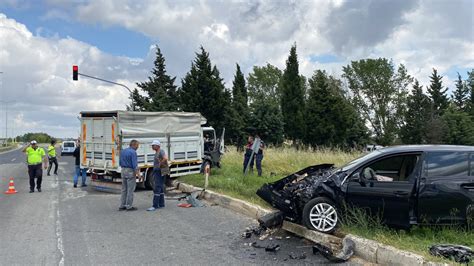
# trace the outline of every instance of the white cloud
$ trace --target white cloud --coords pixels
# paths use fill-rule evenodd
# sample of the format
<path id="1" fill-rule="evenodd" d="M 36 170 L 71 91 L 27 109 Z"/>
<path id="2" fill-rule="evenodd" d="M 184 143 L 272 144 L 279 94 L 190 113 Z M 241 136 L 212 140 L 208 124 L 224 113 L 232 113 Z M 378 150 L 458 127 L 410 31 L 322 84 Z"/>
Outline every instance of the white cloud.
<path id="1" fill-rule="evenodd" d="M 147 75 L 153 53 L 145 61 L 109 55 L 90 45 L 71 38 L 45 38 L 33 34 L 22 24 L 12 19 L 7 18 L 4 14 L 0 14 L 0 39 L 5 41 L 0 42 L 0 69 L 4 72 L 0 77 L 3 82 L 0 94 L 1 100 L 10 102 L 9 107 L 9 123 L 16 128 L 14 133 L 18 134 L 29 131 L 44 131 L 56 136 L 70 136 L 76 134 L 78 121 L 76 117 L 81 110 L 124 109 L 128 101 L 128 92 L 123 88 L 80 77 L 80 81 L 76 82 L 72 81 L 72 64 L 78 64 L 81 72 L 106 78 L 123 83 L 133 88 L 133 82 L 143 80 Z M 3 136 L 5 119 L 2 114 L 0 121 L 1 133 Z"/>
<path id="2" fill-rule="evenodd" d="M 340 75 L 342 66 L 353 60 L 370 57 L 381 57 L 392 58 L 395 64 L 405 63 L 410 73 L 426 85 L 433 66 L 443 75 L 452 68 L 474 68 L 474 2 L 470 0 L 415 0 L 390 1 L 386 0 L 369 0 L 353 1 L 339 0 L 299 1 L 295 0 L 281 1 L 264 0 L 256 1 L 236 1 L 106 0 L 99 1 L 77 0 L 72 2 L 61 0 L 46 0 L 50 11 L 44 14 L 44 19 L 73 19 L 83 23 L 108 27 L 117 26 L 141 33 L 158 43 L 167 61 L 168 72 L 178 77 L 177 84 L 189 69 L 196 52 L 201 44 L 210 54 L 211 60 L 217 65 L 229 88 L 235 71 L 235 63 L 239 63 L 246 74 L 256 65 L 271 63 L 283 69 L 291 45 L 297 42 L 301 73 L 310 77 L 315 69 L 325 69 L 331 74 Z M 135 80 L 143 81 L 149 73 L 155 52 L 151 49 L 148 56 L 142 59 L 112 56 L 88 44 L 69 38 L 61 39 L 46 32 L 34 35 L 19 22 L 3 17 L 0 25 L 0 39 L 9 41 L 0 43 L 0 68 L 5 70 L 5 84 L 9 85 L 9 97 L 24 99 L 25 104 L 37 105 L 47 111 L 47 116 L 56 113 L 70 117 L 83 109 L 102 109 L 121 108 L 127 101 L 127 92 L 118 88 L 83 79 L 75 84 L 70 79 L 71 64 L 79 64 L 83 72 L 122 81 L 132 86 Z M 334 55 L 339 62 L 313 62 L 311 57 L 316 55 Z M 32 121 L 23 105 L 23 120 Z M 445 84 L 452 87 L 452 77 L 444 77 Z M 47 124 L 48 120 L 42 118 L 41 126 Z M 15 5 L 22 1 L 9 1 Z"/>

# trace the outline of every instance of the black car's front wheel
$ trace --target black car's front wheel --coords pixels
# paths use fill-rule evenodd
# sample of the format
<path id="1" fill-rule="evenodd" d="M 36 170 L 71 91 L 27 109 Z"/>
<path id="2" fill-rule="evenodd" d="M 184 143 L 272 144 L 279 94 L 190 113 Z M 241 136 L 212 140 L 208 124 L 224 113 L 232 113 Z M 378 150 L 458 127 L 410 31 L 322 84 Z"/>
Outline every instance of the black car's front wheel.
<path id="1" fill-rule="evenodd" d="M 325 197 L 319 197 L 311 200 L 304 206 L 303 213 L 303 223 L 307 228 L 318 231 L 326 233 L 330 233 L 334 232 L 338 224 L 339 219 L 338 214 L 337 208 L 333 201 Z"/>

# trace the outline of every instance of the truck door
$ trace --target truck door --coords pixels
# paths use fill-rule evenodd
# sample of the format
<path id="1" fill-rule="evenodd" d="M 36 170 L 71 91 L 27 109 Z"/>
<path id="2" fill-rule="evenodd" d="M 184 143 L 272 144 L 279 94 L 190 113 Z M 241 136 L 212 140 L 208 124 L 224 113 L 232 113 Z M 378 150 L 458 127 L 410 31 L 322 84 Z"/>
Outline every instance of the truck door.
<path id="1" fill-rule="evenodd" d="M 420 165 L 420 153 L 410 154 L 400 154 L 387 157 L 381 158 L 366 165 L 355 171 L 349 181 L 347 189 L 346 200 L 349 206 L 363 209 L 369 212 L 370 215 L 380 217 L 385 223 L 401 227 L 408 227 L 410 220 L 410 212 L 413 208 L 414 204 L 414 190 L 417 178 L 417 172 L 419 173 L 419 166 L 417 171 L 417 165 Z"/>
<path id="2" fill-rule="evenodd" d="M 470 155 L 472 165 L 472 155 L 467 152 L 428 152 L 424 164 L 422 177 L 420 178 L 419 201 L 419 209 L 418 218 L 421 223 L 439 223 L 443 224 L 460 223 L 465 223 L 468 210 L 473 203 L 474 193 L 474 178 L 469 175 L 469 159 Z"/>

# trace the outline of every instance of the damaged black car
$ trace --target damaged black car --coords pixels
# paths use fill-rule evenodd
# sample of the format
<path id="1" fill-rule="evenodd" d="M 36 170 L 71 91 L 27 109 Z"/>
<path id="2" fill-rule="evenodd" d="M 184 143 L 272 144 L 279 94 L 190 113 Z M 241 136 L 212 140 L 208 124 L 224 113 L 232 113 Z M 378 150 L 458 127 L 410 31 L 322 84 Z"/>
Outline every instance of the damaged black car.
<path id="1" fill-rule="evenodd" d="M 387 225 L 399 228 L 408 228 L 414 224 L 466 224 L 474 222 L 474 146 L 426 145 L 416 146 L 396 146 L 374 151 L 349 163 L 341 168 L 335 168 L 333 164 L 321 164 L 308 167 L 275 182 L 263 185 L 257 192 L 258 196 L 285 213 L 286 219 L 300 223 L 311 229 L 327 233 L 334 232 L 348 206 L 366 210 L 369 215 L 377 215 Z"/>

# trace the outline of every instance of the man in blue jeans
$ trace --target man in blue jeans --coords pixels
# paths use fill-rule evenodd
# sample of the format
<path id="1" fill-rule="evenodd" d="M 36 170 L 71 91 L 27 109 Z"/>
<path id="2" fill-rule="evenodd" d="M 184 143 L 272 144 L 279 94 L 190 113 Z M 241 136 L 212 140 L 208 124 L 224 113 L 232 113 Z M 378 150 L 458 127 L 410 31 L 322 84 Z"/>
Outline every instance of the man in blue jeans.
<path id="1" fill-rule="evenodd" d="M 152 143 L 152 148 L 155 152 L 153 173 L 155 185 L 154 190 L 153 202 L 153 206 L 147 209 L 147 211 L 154 211 L 160 208 L 165 207 L 165 203 L 164 194 L 165 184 L 164 179 L 165 175 L 169 174 L 168 157 L 165 151 L 161 149 L 161 144 L 159 140 L 154 140 Z"/>
<path id="2" fill-rule="evenodd" d="M 74 181 L 74 188 L 77 188 L 78 180 L 78 178 L 81 174 L 82 178 L 81 187 L 86 187 L 86 181 L 87 175 L 86 177 L 87 169 L 83 168 L 82 170 L 80 167 L 80 142 L 81 141 L 77 140 L 77 144 L 76 148 L 73 153 L 73 155 L 75 158 L 75 173 L 73 181 Z"/>

